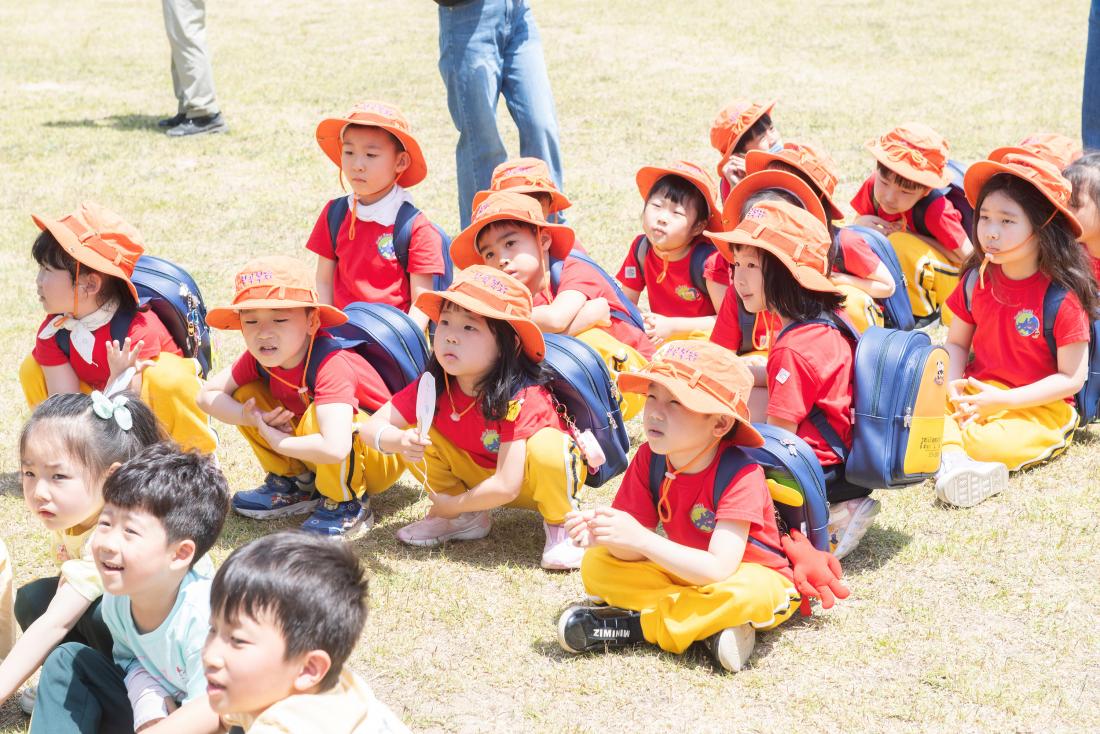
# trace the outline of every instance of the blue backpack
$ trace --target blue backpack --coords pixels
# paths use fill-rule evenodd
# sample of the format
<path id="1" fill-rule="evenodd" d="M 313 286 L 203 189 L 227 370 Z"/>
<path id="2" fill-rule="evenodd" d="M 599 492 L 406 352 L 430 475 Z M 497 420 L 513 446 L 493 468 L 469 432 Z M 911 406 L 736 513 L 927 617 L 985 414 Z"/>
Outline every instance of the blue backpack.
<path id="1" fill-rule="evenodd" d="M 597 352 L 579 340 L 562 334 L 544 334 L 546 349 L 544 363 L 554 375 L 547 386 L 573 435 L 590 429 L 606 456 L 606 462 L 595 471 L 589 471 L 585 483 L 592 487 L 599 487 L 625 470 L 628 464 L 629 441 L 620 410 L 621 395 L 605 364 Z"/>
<path id="2" fill-rule="evenodd" d="M 833 266 L 842 272 L 848 272 L 844 266 L 843 257 L 843 250 L 840 245 L 841 232 L 850 232 L 858 234 L 875 254 L 885 265 L 895 282 L 895 291 L 889 298 L 877 300 L 883 310 L 884 323 L 887 327 L 908 331 L 916 327 L 907 289 L 907 277 L 901 267 L 895 251 L 888 240 L 882 233 L 864 226 L 852 225 L 838 230 L 836 235 L 837 249 L 837 259 Z"/>
<path id="3" fill-rule="evenodd" d="M 565 259 L 550 258 L 550 288 L 552 294 L 557 295 L 566 259 L 573 259 L 589 265 L 610 285 L 624 309 L 612 308 L 611 314 L 614 318 L 630 323 L 640 330 L 645 331 L 644 320 L 637 306 L 625 295 L 617 282 L 598 264 L 586 254 L 578 250 L 572 250 Z"/>
<path id="4" fill-rule="evenodd" d="M 946 171 L 950 177 L 949 183 L 945 187 L 934 189 L 913 206 L 913 219 L 915 228 L 919 234 L 929 237 L 933 236 L 925 224 L 928 208 L 930 204 L 940 198 L 946 197 L 950 203 L 961 213 L 962 225 L 968 237 L 973 236 L 973 226 L 974 210 L 966 198 L 963 183 L 967 167 L 955 160 L 947 160 Z"/>
<path id="5" fill-rule="evenodd" d="M 190 274 L 170 261 L 150 255 L 142 255 L 136 263 L 131 280 L 137 290 L 140 306 L 147 306 L 162 322 L 185 357 L 194 358 L 200 365 L 201 377 L 206 378 L 211 370 L 210 328 L 206 322 L 206 310 L 200 290 Z M 121 344 L 127 336 L 136 313 L 133 309 L 119 309 L 110 322 L 110 337 Z M 66 330 L 59 330 L 55 336 L 56 343 L 67 358 L 70 353 L 70 333 Z"/>
<path id="6" fill-rule="evenodd" d="M 690 276 L 693 287 L 706 299 L 710 298 L 705 279 L 705 264 L 708 258 L 717 251 L 716 247 L 708 241 L 698 241 L 693 245 L 690 257 Z M 632 251 L 638 266 L 639 277 L 644 279 L 645 273 L 645 259 L 651 247 L 647 237 L 643 234 L 637 237 L 632 245 Z"/>
<path id="7" fill-rule="evenodd" d="M 408 271 L 409 250 L 412 233 L 412 225 L 420 210 L 406 200 L 399 209 L 394 224 L 393 246 L 396 258 L 406 272 Z M 433 290 L 438 291 L 446 290 L 452 282 L 453 274 L 453 265 L 450 255 L 450 237 L 438 225 L 431 223 L 441 239 L 441 253 L 444 265 L 444 273 L 433 276 Z M 331 201 L 327 209 L 327 223 L 332 247 L 335 252 L 339 229 L 349 213 L 348 196 L 341 196 Z"/>

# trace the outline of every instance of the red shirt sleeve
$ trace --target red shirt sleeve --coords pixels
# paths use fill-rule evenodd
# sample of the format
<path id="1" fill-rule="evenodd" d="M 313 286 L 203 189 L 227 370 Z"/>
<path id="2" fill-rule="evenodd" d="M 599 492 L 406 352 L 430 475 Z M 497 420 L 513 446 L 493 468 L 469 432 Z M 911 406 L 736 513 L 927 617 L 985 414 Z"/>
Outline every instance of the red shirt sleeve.
<path id="1" fill-rule="evenodd" d="M 964 271 L 960 276 L 957 284 L 945 303 L 955 317 L 970 325 L 974 325 L 975 321 L 970 310 L 966 308 L 965 301 L 965 290 L 964 285 L 969 271 Z"/>
<path id="2" fill-rule="evenodd" d="M 333 202 L 329 202 L 323 209 L 307 241 L 306 249 L 320 256 L 330 260 L 336 260 L 335 248 L 329 233 L 327 219 L 329 208 Z"/>
<path id="3" fill-rule="evenodd" d="M 1088 318 L 1075 293 L 1068 292 L 1062 303 L 1055 320 L 1054 329 L 1055 344 L 1060 347 L 1069 344 L 1090 341 L 1090 327 Z"/>
<path id="4" fill-rule="evenodd" d="M 799 424 L 806 418 L 813 407 L 820 387 L 816 382 L 812 371 L 802 357 L 789 348 L 781 346 L 770 350 L 766 367 L 768 390 L 768 404 L 767 415 L 773 417 Z"/>
<path id="5" fill-rule="evenodd" d="M 659 518 L 648 485 L 648 480 L 651 451 L 648 444 L 642 444 L 627 469 L 623 479 L 612 503 L 613 508 L 626 512 L 636 519 L 643 526 L 651 530 L 656 529 Z"/>
<path id="6" fill-rule="evenodd" d="M 862 237 L 855 231 L 840 229 L 839 245 L 842 250 L 844 268 L 850 275 L 860 278 L 868 278 L 877 268 L 881 261 Z"/>
<path id="7" fill-rule="evenodd" d="M 715 521 L 742 521 L 750 523 L 750 532 L 763 529 L 762 519 L 765 512 L 765 501 L 770 506 L 771 500 L 763 470 L 758 464 L 752 464 L 743 468 L 734 478 L 720 500 L 715 512 Z"/>
<path id="8" fill-rule="evenodd" d="M 872 174 L 861 186 L 851 201 L 851 205 L 855 211 L 857 216 L 872 215 L 876 214 L 873 199 L 873 188 L 874 174 Z"/>
<path id="9" fill-rule="evenodd" d="M 135 314 L 128 333 L 132 345 L 140 341 L 144 343 L 138 357 L 145 359 L 154 359 L 162 353 L 166 352 L 182 356 L 182 351 L 172 338 L 166 327 L 156 314 L 151 311 L 139 312 Z"/>
<path id="10" fill-rule="evenodd" d="M 341 403 L 348 404 L 358 411 L 359 403 L 356 392 L 357 382 L 357 375 L 347 355 L 342 352 L 335 352 L 324 359 L 317 371 L 313 394 L 313 402 L 318 405 Z"/>
<path id="11" fill-rule="evenodd" d="M 416 410 L 416 399 L 419 380 L 411 383 L 394 395 L 389 401 L 390 405 L 396 410 L 403 420 L 406 426 L 412 425 L 415 420 Z"/>
<path id="12" fill-rule="evenodd" d="M 609 302 L 614 298 L 606 292 L 609 286 L 602 276 L 587 264 L 569 257 L 564 261 L 560 280 L 557 292 L 558 295 L 569 290 L 580 292 L 589 300 L 599 297 L 608 297 Z"/>
<path id="13" fill-rule="evenodd" d="M 58 314 L 53 314 L 46 317 L 35 332 L 35 340 L 31 355 L 40 366 L 55 366 L 68 363 L 68 358 L 57 344 L 55 336 L 47 339 L 40 339 L 37 335 L 47 324 L 51 319 L 56 318 Z"/>
<path id="14" fill-rule="evenodd" d="M 425 215 L 421 212 L 413 221 L 409 247 L 408 264 L 407 272 L 421 274 L 441 274 L 445 271 L 442 253 L 442 240 L 439 234 Z"/>
<path id="15" fill-rule="evenodd" d="M 632 243 L 627 252 L 616 278 L 622 285 L 632 290 L 640 292 L 645 290 L 645 280 L 643 271 L 635 255 L 638 243 L 643 235 L 639 235 Z"/>
<path id="16" fill-rule="evenodd" d="M 742 341 L 742 333 L 739 320 L 737 301 L 735 290 L 731 287 L 726 292 L 717 315 L 716 321 L 711 333 L 710 340 L 736 353 L 740 350 Z"/>
<path id="17" fill-rule="evenodd" d="M 234 383 L 239 387 L 260 379 L 259 373 L 256 360 L 250 353 L 246 351 L 236 360 L 231 369 L 231 377 Z"/>
<path id="18" fill-rule="evenodd" d="M 708 257 L 704 264 L 704 278 L 717 284 L 727 286 L 731 285 L 732 277 L 732 270 L 731 265 L 719 252 L 715 252 L 712 256 Z"/>
<path id="19" fill-rule="evenodd" d="M 961 214 L 946 197 L 942 196 L 929 203 L 927 210 L 924 224 L 933 237 L 947 249 L 952 251 L 958 249 L 968 240 L 968 236 L 963 228 Z"/>
<path id="20" fill-rule="evenodd" d="M 500 423 L 500 444 L 528 439 L 543 428 L 561 426 L 560 419 L 554 408 L 547 389 L 541 386 L 534 386 L 523 389 L 509 407 L 509 413 Z"/>

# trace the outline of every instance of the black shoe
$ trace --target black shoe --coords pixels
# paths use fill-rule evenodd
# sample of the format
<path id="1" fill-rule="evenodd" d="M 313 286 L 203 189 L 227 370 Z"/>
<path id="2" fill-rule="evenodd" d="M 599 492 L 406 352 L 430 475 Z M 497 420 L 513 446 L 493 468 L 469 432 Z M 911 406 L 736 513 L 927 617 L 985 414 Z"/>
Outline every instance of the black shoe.
<path id="1" fill-rule="evenodd" d="M 166 129 L 166 135 L 173 137 L 179 137 L 228 131 L 228 126 L 220 112 L 210 116 L 188 118 L 179 125 Z"/>
<path id="2" fill-rule="evenodd" d="M 566 652 L 577 654 L 589 651 L 628 647 L 645 641 L 642 631 L 639 612 L 610 606 L 595 607 L 575 605 L 565 610 L 559 619 L 558 630 L 559 643 Z"/>
<path id="3" fill-rule="evenodd" d="M 164 129 L 173 128 L 181 124 L 187 119 L 185 113 L 178 113 L 172 117 L 163 119 L 162 119 L 157 122 L 157 127 Z"/>

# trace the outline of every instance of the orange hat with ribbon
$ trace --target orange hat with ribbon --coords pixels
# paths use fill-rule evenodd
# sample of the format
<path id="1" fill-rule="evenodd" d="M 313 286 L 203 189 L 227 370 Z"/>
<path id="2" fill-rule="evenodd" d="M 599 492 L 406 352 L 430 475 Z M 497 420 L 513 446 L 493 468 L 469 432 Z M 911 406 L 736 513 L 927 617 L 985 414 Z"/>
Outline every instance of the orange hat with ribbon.
<path id="1" fill-rule="evenodd" d="M 716 205 L 717 193 L 713 180 L 705 170 L 696 164 L 686 161 L 678 161 L 668 166 L 651 166 L 641 168 L 636 175 L 636 183 L 643 200 L 647 200 L 654 185 L 661 179 L 669 175 L 679 177 L 691 183 L 702 195 L 707 203 L 706 224 L 707 229 L 721 228 L 721 213 Z"/>
<path id="2" fill-rule="evenodd" d="M 491 192 L 507 190 L 526 194 L 545 193 L 551 196 L 550 213 L 555 213 L 571 207 L 571 202 L 557 187 L 552 178 L 548 165 L 541 159 L 530 156 L 503 162 L 494 169 L 489 190 L 476 192 L 472 204 L 472 209 L 477 209 Z"/>
<path id="3" fill-rule="evenodd" d="M 545 357 L 545 342 L 541 331 L 531 318 L 532 302 L 530 291 L 517 279 L 503 272 L 486 265 L 475 264 L 459 272 L 449 288 L 442 292 L 422 292 L 415 301 L 415 306 L 425 313 L 432 321 L 439 322 L 444 300 L 484 317 L 508 322 L 516 331 L 524 353 L 536 363 Z"/>
<path id="4" fill-rule="evenodd" d="M 789 142 L 784 144 L 782 150 L 776 153 L 757 150 L 749 151 L 745 158 L 745 169 L 747 174 L 751 174 L 769 169 L 774 163 L 792 167 L 803 175 L 817 189 L 818 197 L 824 197 L 829 220 L 839 220 L 844 218 L 844 214 L 837 204 L 834 196 L 838 180 L 835 162 L 825 151 L 819 151 L 809 145 Z"/>
<path id="5" fill-rule="evenodd" d="M 732 229 L 740 223 L 745 203 L 755 194 L 766 189 L 780 189 L 792 195 L 803 205 L 803 207 L 828 227 L 828 221 L 826 212 L 816 191 L 799 176 L 787 171 L 776 169 L 765 169 L 747 175 L 732 189 L 723 206 L 723 225 L 725 229 Z"/>
<path id="6" fill-rule="evenodd" d="M 804 288 L 818 292 L 839 293 L 839 289 L 828 278 L 830 248 L 832 243 L 826 226 L 810 212 L 783 201 L 763 201 L 754 205 L 732 232 L 707 233 L 726 259 L 733 261 L 731 244 L 753 246 L 771 252 Z"/>
<path id="7" fill-rule="evenodd" d="M 1055 133 L 1035 133 L 1024 138 L 1018 145 L 998 148 L 991 152 L 987 159 L 996 161 L 1002 159 L 1007 153 L 1028 154 L 1037 156 L 1063 170 L 1082 156 L 1083 151 L 1080 145 L 1068 136 Z"/>
<path id="8" fill-rule="evenodd" d="M 964 188 L 967 200 L 975 209 L 982 189 L 992 177 L 1001 174 L 1007 174 L 1023 179 L 1035 187 L 1066 218 L 1070 228 L 1076 237 L 1080 237 L 1083 232 L 1082 227 L 1070 206 L 1072 186 L 1055 165 L 1030 153 L 1006 153 L 998 160 L 985 160 L 976 162 L 970 165 L 964 177 Z"/>
<path id="9" fill-rule="evenodd" d="M 530 196 L 509 190 L 491 192 L 473 211 L 471 223 L 451 241 L 450 252 L 452 260 L 458 268 L 467 268 L 475 264 L 483 264 L 483 259 L 477 248 L 477 238 L 483 228 L 495 222 L 512 220 L 524 222 L 550 233 L 551 239 L 549 254 L 556 259 L 564 259 L 573 248 L 575 237 L 573 230 L 566 225 L 552 224 L 545 221 L 540 204 Z"/>
<path id="10" fill-rule="evenodd" d="M 137 291 L 131 280 L 135 265 L 144 252 L 143 239 L 137 229 L 125 221 L 117 214 L 95 203 L 83 202 L 78 205 L 76 211 L 57 220 L 31 215 L 32 219 L 41 231 L 49 231 L 65 251 L 78 262 L 78 275 L 80 264 L 96 272 L 124 280 L 135 301 L 139 301 Z"/>
<path id="11" fill-rule="evenodd" d="M 395 181 L 402 187 L 410 187 L 422 181 L 427 176 L 427 167 L 425 159 L 417 140 L 413 136 L 408 121 L 396 106 L 384 102 L 366 101 L 356 105 L 344 116 L 323 119 L 318 125 L 316 132 L 316 139 L 322 150 L 337 166 L 341 168 L 343 134 L 348 125 L 361 125 L 381 128 L 396 137 L 401 143 L 410 158 L 410 164 Z"/>
<path id="12" fill-rule="evenodd" d="M 948 185 L 950 178 L 947 168 L 949 147 L 944 137 L 930 127 L 920 123 L 907 123 L 892 129 L 881 136 L 867 142 L 866 147 L 878 162 L 901 177 L 926 187 L 938 188 Z"/>
<path id="13" fill-rule="evenodd" d="M 293 257 L 277 255 L 257 258 L 247 263 L 234 277 L 235 294 L 231 306 L 211 309 L 207 315 L 206 321 L 211 327 L 226 330 L 241 330 L 240 311 L 248 309 L 269 309 L 312 308 L 318 310 L 321 328 L 343 324 L 349 319 L 342 311 L 330 305 L 319 302 L 314 286 L 313 272 L 305 263 Z"/>
<path id="14" fill-rule="evenodd" d="M 755 102 L 742 98 L 734 100 L 721 109 L 712 124 L 710 132 L 711 145 L 723 155 L 716 169 L 720 177 L 739 140 L 761 118 L 774 108 L 776 101 Z"/>

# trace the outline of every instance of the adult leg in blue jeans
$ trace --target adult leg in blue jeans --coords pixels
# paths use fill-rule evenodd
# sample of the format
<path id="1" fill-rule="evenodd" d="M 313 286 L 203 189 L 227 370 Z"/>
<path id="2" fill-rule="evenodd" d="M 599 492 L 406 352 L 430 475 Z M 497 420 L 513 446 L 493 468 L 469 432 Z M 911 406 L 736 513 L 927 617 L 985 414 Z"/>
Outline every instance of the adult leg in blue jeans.
<path id="1" fill-rule="evenodd" d="M 31 734 L 67 734 L 71 732 L 113 734 L 130 734 L 134 731 L 133 716 L 122 673 L 109 656 L 79 643 L 65 643 L 54 650 L 43 664 L 38 687 L 37 699 L 30 729 Z"/>
<path id="2" fill-rule="evenodd" d="M 1082 107 L 1082 141 L 1085 149 L 1100 149 L 1100 0 L 1092 0 L 1088 24 L 1088 38 L 1085 62 Z"/>

